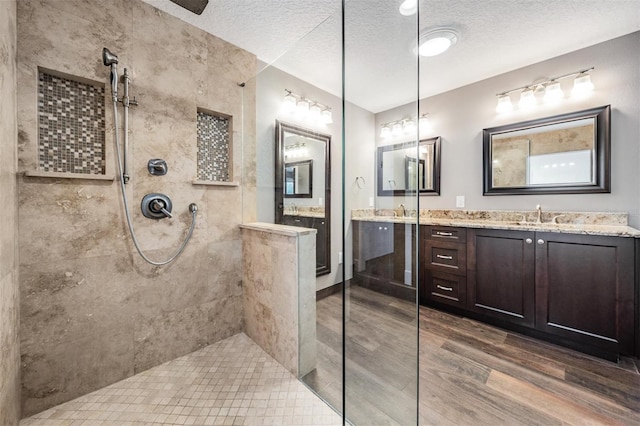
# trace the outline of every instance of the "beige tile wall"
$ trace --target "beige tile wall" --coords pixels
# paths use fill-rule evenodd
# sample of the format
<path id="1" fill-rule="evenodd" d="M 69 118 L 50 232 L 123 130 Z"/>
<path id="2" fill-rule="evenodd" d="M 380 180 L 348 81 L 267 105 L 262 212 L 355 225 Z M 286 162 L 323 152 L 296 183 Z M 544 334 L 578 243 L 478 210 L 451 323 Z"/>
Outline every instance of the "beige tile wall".
<path id="1" fill-rule="evenodd" d="M 142 247 L 152 259 L 165 259 L 179 246 L 190 223 L 188 204 L 195 201 L 200 207 L 194 235 L 182 256 L 170 266 L 154 267 L 145 263 L 135 251 L 126 228 L 119 183 L 71 179 L 19 177 L 19 215 L 22 379 L 22 403 L 25 416 L 35 413 L 242 331 L 241 244 L 239 225 L 244 218 L 255 217 L 255 177 L 242 175 L 255 164 L 255 131 L 241 135 L 243 120 L 255 123 L 255 85 L 241 87 L 237 84 L 253 77 L 257 61 L 253 55 L 138 1 L 25 0 L 18 2 L 18 86 L 19 172 L 35 170 L 37 158 L 37 68 L 42 67 L 73 76 L 108 84 L 109 72 L 100 59 L 103 46 L 118 55 L 120 74 L 126 66 L 132 78 L 130 93 L 140 104 L 130 109 L 130 182 L 127 189 L 135 230 Z M 198 107 L 233 116 L 234 180 L 241 180 L 241 187 L 212 187 L 191 185 L 196 176 L 196 112 Z M 140 199 L 149 192 L 164 192 L 172 198 L 174 218 L 157 221 L 143 218 L 139 212 Z M 114 174 L 112 105 L 106 98 L 107 173 Z M 165 177 L 149 176 L 145 165 L 150 158 L 165 158 L 170 170 Z"/>
<path id="2" fill-rule="evenodd" d="M 262 223 L 254 223 L 242 225 L 243 252 L 243 299 L 245 318 L 245 333 L 265 351 L 297 377 L 303 376 L 316 368 L 316 279 L 315 275 L 316 231 L 312 229 Z"/>
<path id="3" fill-rule="evenodd" d="M 10 426 L 17 425 L 20 416 L 19 343 L 18 335 L 19 323 L 17 236 L 17 190 L 15 177 L 17 162 L 16 78 L 16 1 L 0 1 L 0 205 L 2 209 L 0 216 L 0 424 Z"/>

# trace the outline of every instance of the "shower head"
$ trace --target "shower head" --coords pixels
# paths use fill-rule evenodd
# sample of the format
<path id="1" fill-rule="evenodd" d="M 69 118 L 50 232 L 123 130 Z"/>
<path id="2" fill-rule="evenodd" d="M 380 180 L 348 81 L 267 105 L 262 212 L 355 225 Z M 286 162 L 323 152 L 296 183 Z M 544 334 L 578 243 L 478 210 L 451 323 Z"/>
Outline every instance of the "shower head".
<path id="1" fill-rule="evenodd" d="M 209 0 L 170 0 L 174 3 L 188 10 L 197 15 L 201 15 L 208 4 Z"/>
<path id="2" fill-rule="evenodd" d="M 108 48 L 103 48 L 102 54 L 103 62 L 105 66 L 109 66 L 113 64 L 117 64 L 118 62 L 118 57 L 107 49 Z"/>

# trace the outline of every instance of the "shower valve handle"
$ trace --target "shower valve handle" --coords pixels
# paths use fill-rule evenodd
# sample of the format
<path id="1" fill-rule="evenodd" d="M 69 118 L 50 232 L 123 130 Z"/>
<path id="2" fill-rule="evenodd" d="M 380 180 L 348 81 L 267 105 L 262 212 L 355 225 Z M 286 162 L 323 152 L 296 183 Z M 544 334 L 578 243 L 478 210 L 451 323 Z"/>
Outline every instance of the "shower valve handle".
<path id="1" fill-rule="evenodd" d="M 154 200 L 152 210 L 163 213 L 166 217 L 171 218 L 172 218 L 172 214 L 168 211 L 166 210 L 165 205 L 162 201 L 158 200 Z"/>

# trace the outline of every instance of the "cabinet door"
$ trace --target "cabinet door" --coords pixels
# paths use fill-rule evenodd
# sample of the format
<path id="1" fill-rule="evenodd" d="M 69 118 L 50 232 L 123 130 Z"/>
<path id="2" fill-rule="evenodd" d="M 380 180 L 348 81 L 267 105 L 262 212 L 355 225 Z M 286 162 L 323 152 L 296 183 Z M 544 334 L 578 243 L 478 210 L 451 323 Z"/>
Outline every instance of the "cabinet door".
<path id="1" fill-rule="evenodd" d="M 536 329 L 608 351 L 633 354 L 634 282 L 634 241 L 630 238 L 608 237 L 536 232 Z"/>
<path id="2" fill-rule="evenodd" d="M 535 318 L 534 309 L 535 298 L 534 261 L 535 250 L 533 242 L 534 232 L 475 229 L 468 231 L 467 276 L 468 280 L 467 299 L 467 308 L 481 314 L 513 323 L 533 327 Z"/>

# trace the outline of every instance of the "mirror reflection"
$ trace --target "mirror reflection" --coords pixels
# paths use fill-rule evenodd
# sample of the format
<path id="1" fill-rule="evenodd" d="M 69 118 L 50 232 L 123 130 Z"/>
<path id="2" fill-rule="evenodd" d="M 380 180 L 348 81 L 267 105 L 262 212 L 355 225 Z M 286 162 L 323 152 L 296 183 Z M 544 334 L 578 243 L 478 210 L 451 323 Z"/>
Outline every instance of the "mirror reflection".
<path id="1" fill-rule="evenodd" d="M 313 177 L 312 168 L 313 160 L 307 160 L 291 163 L 285 163 L 284 180 L 284 194 L 286 198 L 312 198 L 312 191 Z"/>
<path id="2" fill-rule="evenodd" d="M 440 136 L 431 139 L 421 140 L 417 149 L 414 142 L 378 147 L 378 195 L 405 195 L 417 190 L 421 193 L 439 195 L 440 191 Z"/>
<path id="3" fill-rule="evenodd" d="M 609 106 L 591 110 L 490 129 L 484 130 L 485 158 L 485 195 L 495 192 L 499 193 L 566 192 L 608 192 Z"/>
<path id="4" fill-rule="evenodd" d="M 329 149 L 331 137 L 308 129 L 277 121 L 276 126 L 276 151 L 275 168 L 276 172 L 275 193 L 276 204 L 275 223 L 316 229 L 316 275 L 323 275 L 330 272 L 330 209 L 329 172 L 330 168 Z"/>

